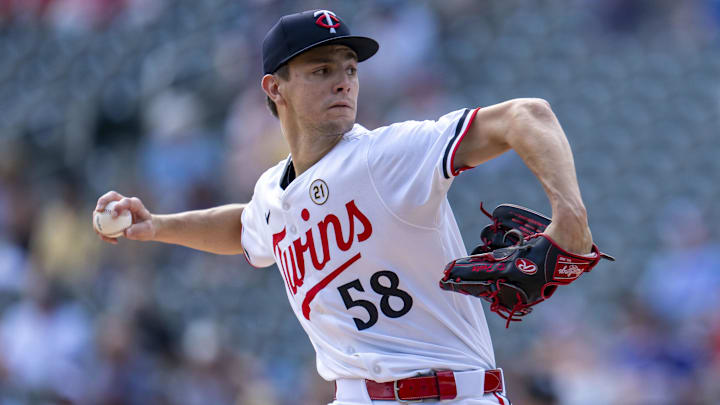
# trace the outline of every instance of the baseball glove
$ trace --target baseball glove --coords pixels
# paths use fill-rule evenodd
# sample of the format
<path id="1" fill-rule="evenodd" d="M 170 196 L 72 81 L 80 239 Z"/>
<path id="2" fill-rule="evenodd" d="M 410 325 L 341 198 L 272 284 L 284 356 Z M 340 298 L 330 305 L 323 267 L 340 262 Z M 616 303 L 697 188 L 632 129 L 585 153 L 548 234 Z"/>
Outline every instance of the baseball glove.
<path id="1" fill-rule="evenodd" d="M 600 252 L 596 245 L 592 246 L 591 254 L 579 255 L 565 251 L 546 235 L 542 233 L 551 222 L 546 216 L 517 205 L 503 204 L 497 207 L 491 215 L 481 206 L 482 211 L 492 220 L 492 224 L 485 227 L 481 233 L 482 245 L 477 246 L 470 256 L 457 259 L 447 265 L 440 283 L 442 289 L 463 293 L 483 298 L 490 302 L 490 309 L 507 320 L 506 327 L 513 321 L 520 321 L 522 317 L 530 313 L 533 306 L 549 298 L 559 285 L 566 285 L 577 279 L 583 272 L 589 272 L 601 259 L 616 260 L 611 256 Z"/>

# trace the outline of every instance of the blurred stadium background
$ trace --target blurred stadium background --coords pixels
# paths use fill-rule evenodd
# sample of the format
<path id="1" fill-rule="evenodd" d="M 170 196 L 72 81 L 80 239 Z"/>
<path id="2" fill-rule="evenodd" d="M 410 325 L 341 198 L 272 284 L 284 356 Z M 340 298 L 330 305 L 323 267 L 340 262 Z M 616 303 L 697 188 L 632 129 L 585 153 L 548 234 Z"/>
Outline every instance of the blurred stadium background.
<path id="1" fill-rule="evenodd" d="M 248 200 L 258 174 L 288 154 L 277 124 L 266 109 L 260 86 L 260 44 L 265 33 L 281 14 L 312 8 L 330 8 L 351 23 L 354 33 L 371 35 L 382 44 L 377 56 L 360 66 L 361 84 L 359 122 L 371 128 L 406 119 L 433 119 L 458 108 L 491 104 L 515 97 L 543 97 L 551 103 L 571 142 L 593 232 L 599 246 L 618 257 L 616 264 L 605 263 L 542 305 L 527 320 L 506 330 L 498 317 L 488 312 L 498 365 L 506 370 L 511 399 L 517 404 L 720 404 L 720 176 L 720 0 L 458 0 L 430 1 L 116 0 L 0 0 L 0 404 L 239 404 L 323 404 L 331 401 L 333 386 L 317 378 L 312 348 L 290 310 L 276 268 L 251 269 L 242 257 L 221 257 L 163 245 L 121 241 L 117 247 L 101 243 L 92 232 L 90 217 L 97 197 L 110 189 L 141 197 L 152 212 L 163 213 Z M 517 156 L 511 153 L 458 177 L 449 196 L 469 248 L 486 222 L 477 206 L 513 202 L 550 212 L 542 190 Z"/>

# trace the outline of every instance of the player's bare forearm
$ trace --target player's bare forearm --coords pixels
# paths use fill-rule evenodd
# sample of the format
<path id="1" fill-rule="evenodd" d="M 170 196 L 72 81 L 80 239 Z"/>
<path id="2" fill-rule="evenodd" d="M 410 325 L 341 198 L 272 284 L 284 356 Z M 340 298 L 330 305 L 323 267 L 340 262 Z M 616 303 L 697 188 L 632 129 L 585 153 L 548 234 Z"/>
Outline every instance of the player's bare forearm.
<path id="1" fill-rule="evenodd" d="M 540 181 L 549 199 L 552 210 L 552 223 L 544 232 L 555 240 L 564 249 L 577 253 L 589 253 L 592 245 L 592 237 L 589 229 L 586 210 L 580 194 L 573 157 L 569 144 L 555 116 L 549 108 L 545 111 L 537 113 L 541 115 L 532 118 L 522 117 L 519 122 L 517 131 L 511 131 L 509 141 L 511 146 Z M 519 131 L 528 131 L 523 134 Z"/>
<path id="2" fill-rule="evenodd" d="M 122 236 L 132 240 L 145 241 L 156 241 L 180 245 L 203 251 L 219 254 L 238 254 L 243 253 L 240 239 L 242 230 L 241 217 L 245 204 L 230 204 L 203 210 L 190 211 L 173 214 L 160 215 L 152 214 L 138 197 L 127 197 L 115 191 L 109 191 L 98 199 L 95 211 L 101 213 L 110 202 L 116 202 L 112 209 L 115 217 L 128 210 L 132 215 L 132 224 L 122 232 Z M 118 242 L 117 237 L 106 236 L 97 231 L 100 238 L 105 241 L 114 244 Z"/>
<path id="3" fill-rule="evenodd" d="M 506 138 L 509 145 L 523 160 L 540 181 L 550 201 L 553 211 L 553 216 L 585 217 L 585 210 L 581 197 L 576 175 L 573 156 L 567 139 L 557 119 L 547 103 L 542 101 L 522 104 L 511 121 Z"/>
<path id="4" fill-rule="evenodd" d="M 239 254 L 243 252 L 241 244 L 241 217 L 244 204 L 230 204 L 203 210 L 189 211 L 175 214 L 157 215 L 152 215 L 152 221 L 155 228 L 155 235 L 151 240 L 180 245 L 203 251 L 218 254 Z"/>
<path id="5" fill-rule="evenodd" d="M 466 145 L 462 142 L 467 149 L 458 151 L 458 164 L 473 166 L 513 148 L 540 181 L 549 199 L 552 209 L 553 222 L 546 232 L 556 238 L 559 245 L 574 252 L 584 253 L 590 250 L 592 239 L 587 223 L 587 216 L 578 185 L 572 151 L 557 118 L 546 101 L 539 99 L 516 99 L 480 110 L 476 119 L 479 124 L 474 124 L 469 133 L 470 142 Z"/>

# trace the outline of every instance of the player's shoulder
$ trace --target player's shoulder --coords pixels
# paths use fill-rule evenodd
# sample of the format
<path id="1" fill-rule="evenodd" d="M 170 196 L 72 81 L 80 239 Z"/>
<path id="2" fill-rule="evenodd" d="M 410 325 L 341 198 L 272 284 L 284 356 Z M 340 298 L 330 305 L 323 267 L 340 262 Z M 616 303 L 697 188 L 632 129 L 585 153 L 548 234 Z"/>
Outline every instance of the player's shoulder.
<path id="1" fill-rule="evenodd" d="M 423 131 L 442 132 L 449 127 L 454 127 L 470 109 L 462 108 L 443 115 L 436 118 L 430 118 L 422 120 L 407 120 L 397 122 L 368 131 L 369 135 L 391 136 L 415 133 L 419 131 Z"/>
<path id="2" fill-rule="evenodd" d="M 411 132 L 427 124 L 432 122 L 432 120 L 406 120 L 393 123 L 373 129 L 374 130 L 369 131 L 369 135 L 389 135 L 407 133 Z"/>

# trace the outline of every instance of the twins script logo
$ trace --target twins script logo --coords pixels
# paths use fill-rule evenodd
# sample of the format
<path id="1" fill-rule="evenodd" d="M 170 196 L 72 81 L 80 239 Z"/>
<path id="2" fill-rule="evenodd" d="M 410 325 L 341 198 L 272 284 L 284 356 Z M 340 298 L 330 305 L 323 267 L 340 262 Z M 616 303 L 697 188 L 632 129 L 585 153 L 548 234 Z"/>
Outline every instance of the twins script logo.
<path id="1" fill-rule="evenodd" d="M 336 32 L 335 28 L 338 28 L 340 25 L 340 21 L 332 11 L 326 10 L 319 10 L 314 13 L 314 17 L 318 17 L 315 22 L 318 25 L 324 28 L 328 28 L 331 33 L 335 34 Z"/>
<path id="2" fill-rule="evenodd" d="M 310 227 L 304 235 L 294 240 L 284 248 L 280 246 L 286 235 L 286 228 L 273 235 L 273 252 L 288 287 L 293 296 L 297 294 L 299 289 L 303 286 L 306 272 L 306 259 L 310 258 L 313 268 L 317 271 L 322 271 L 331 259 L 331 252 L 351 250 L 357 236 L 357 242 L 362 242 L 368 239 L 372 233 L 372 226 L 370 221 L 358 208 L 353 199 L 345 204 L 348 228 L 345 234 L 341 220 L 334 214 L 329 214 L 322 220 L 316 223 L 315 227 Z M 331 271 L 318 283 L 307 290 L 302 305 L 302 313 L 306 319 L 310 320 L 310 304 L 317 294 L 321 290 L 362 256 L 358 253 Z M 308 209 L 303 209 L 301 213 L 302 220 L 307 222 L 311 219 Z M 316 244 L 316 236 L 319 236 L 322 253 L 321 259 Z M 328 232 L 331 228 L 333 232 L 335 240 L 330 240 Z M 362 231 L 354 229 L 357 221 L 362 227 Z"/>
<path id="3" fill-rule="evenodd" d="M 588 267 L 588 262 L 580 259 L 574 259 L 570 257 L 560 255 L 559 254 L 554 273 L 554 278 L 557 280 L 573 280 L 580 276 Z"/>

